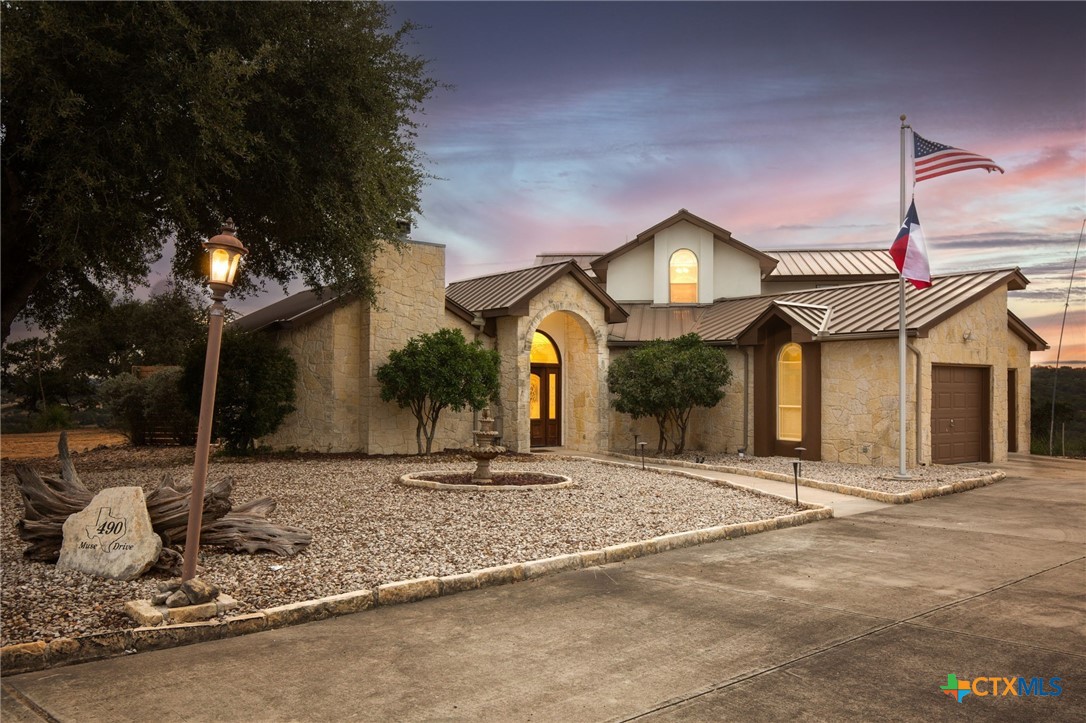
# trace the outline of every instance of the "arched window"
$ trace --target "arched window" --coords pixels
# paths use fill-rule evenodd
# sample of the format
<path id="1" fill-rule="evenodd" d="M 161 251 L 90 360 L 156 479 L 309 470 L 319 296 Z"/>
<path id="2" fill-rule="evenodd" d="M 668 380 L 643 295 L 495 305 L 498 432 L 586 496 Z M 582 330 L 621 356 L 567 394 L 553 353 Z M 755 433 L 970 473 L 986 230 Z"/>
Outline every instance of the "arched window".
<path id="1" fill-rule="evenodd" d="M 698 303 L 698 260 L 694 253 L 687 249 L 680 249 L 672 254 L 669 264 L 669 271 L 670 303 Z"/>
<path id="2" fill-rule="evenodd" d="M 802 437 L 802 350 L 799 344 L 789 343 L 781 348 L 777 362 L 777 438 L 781 440 L 794 441 L 801 441 Z"/>
<path id="3" fill-rule="evenodd" d="M 533 336 L 530 358 L 530 362 L 534 364 L 558 364 L 559 360 L 557 350 L 552 340 L 546 334 L 536 331 Z"/>

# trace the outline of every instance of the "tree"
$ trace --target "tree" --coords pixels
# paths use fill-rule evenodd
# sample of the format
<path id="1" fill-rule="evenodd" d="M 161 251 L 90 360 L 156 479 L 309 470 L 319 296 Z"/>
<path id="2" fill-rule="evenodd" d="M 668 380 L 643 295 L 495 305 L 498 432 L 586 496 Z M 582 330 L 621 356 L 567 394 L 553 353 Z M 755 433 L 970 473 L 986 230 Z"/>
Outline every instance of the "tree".
<path id="1" fill-rule="evenodd" d="M 418 212 L 418 195 L 426 176 L 415 143 L 418 113 L 438 84 L 426 75 L 426 61 L 404 51 L 413 26 L 389 27 L 391 8 L 380 2 L 232 3 L 65 3 L 5 2 L 0 77 L 2 236 L 0 283 L 2 339 L 6 340 L 17 315 L 50 328 L 76 308 L 97 302 L 103 292 L 130 288 L 142 280 L 169 240 L 174 244 L 173 270 L 180 278 L 197 279 L 202 273 L 200 242 L 232 216 L 250 250 L 240 289 L 253 288 L 257 277 L 285 284 L 299 276 L 311 287 L 331 286 L 374 300 L 370 263 L 384 241 L 398 239 L 397 223 Z"/>
<path id="2" fill-rule="evenodd" d="M 44 410 L 48 405 L 63 402 L 70 406 L 90 389 L 82 380 L 73 377 L 64 370 L 52 339 L 45 337 L 31 337 L 6 344 L 3 351 L 3 384 L 6 389 L 19 398 L 18 406 L 31 411 L 38 409 Z"/>
<path id="3" fill-rule="evenodd" d="M 425 438 L 425 452 L 430 453 L 438 419 L 445 407 L 458 412 L 468 406 L 475 410 L 482 407 L 498 392 L 500 357 L 497 351 L 483 348 L 477 340 L 469 344 L 459 330 L 446 328 L 430 334 L 424 334 L 411 338 L 402 349 L 391 351 L 388 362 L 378 368 L 376 375 L 381 387 L 381 398 L 385 401 L 394 401 L 402 408 L 409 408 L 417 421 L 416 436 L 419 454 L 423 454 Z"/>
<path id="4" fill-rule="evenodd" d="M 193 293 L 175 288 L 143 300 L 134 299 L 116 300 L 92 309 L 81 310 L 65 320 L 58 330 L 56 349 L 62 358 L 65 372 L 76 378 L 102 379 L 128 372 L 136 365 L 156 365 L 181 366 L 190 347 L 205 340 L 207 333 L 206 313 L 201 300 Z"/>
<path id="5" fill-rule="evenodd" d="M 725 353 L 721 350 L 707 345 L 695 332 L 671 340 L 654 340 L 618 356 L 610 364 L 607 375 L 609 390 L 615 397 L 612 402 L 614 408 L 635 418 L 652 417 L 657 421 L 659 431 L 658 452 L 666 451 L 670 432 L 676 455 L 684 450 L 689 420 L 694 407 L 713 407 L 724 398 L 724 387 L 730 382 L 732 375 Z"/>
<path id="6" fill-rule="evenodd" d="M 268 335 L 227 330 L 222 338 L 214 413 L 214 429 L 223 440 L 228 451 L 244 453 L 254 449 L 256 440 L 275 431 L 294 408 L 297 366 L 293 358 Z M 190 350 L 183 372 L 181 383 L 187 406 L 195 414 L 199 415 L 206 350 L 206 346 L 196 345 Z"/>
<path id="7" fill-rule="evenodd" d="M 196 415 L 187 409 L 181 386 L 182 370 L 178 367 L 169 367 L 158 371 L 145 378 L 140 378 L 130 373 L 123 373 L 103 381 L 98 390 L 98 396 L 103 406 L 110 414 L 112 426 L 122 431 L 134 446 L 146 445 L 165 434 L 169 435 L 174 442 L 191 445 L 195 442 L 197 421 Z"/>

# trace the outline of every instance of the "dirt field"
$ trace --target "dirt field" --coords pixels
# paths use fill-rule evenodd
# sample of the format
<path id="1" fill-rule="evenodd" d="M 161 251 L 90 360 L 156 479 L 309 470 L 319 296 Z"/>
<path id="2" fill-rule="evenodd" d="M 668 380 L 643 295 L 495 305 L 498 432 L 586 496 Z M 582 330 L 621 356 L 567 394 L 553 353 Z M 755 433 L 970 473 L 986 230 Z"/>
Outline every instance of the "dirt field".
<path id="1" fill-rule="evenodd" d="M 0 457 L 11 460 L 54 457 L 58 455 L 57 444 L 61 432 L 54 432 L 0 435 Z M 126 444 L 128 440 L 118 432 L 101 429 L 68 430 L 68 442 L 70 451 L 79 452 L 103 446 L 114 446 Z"/>

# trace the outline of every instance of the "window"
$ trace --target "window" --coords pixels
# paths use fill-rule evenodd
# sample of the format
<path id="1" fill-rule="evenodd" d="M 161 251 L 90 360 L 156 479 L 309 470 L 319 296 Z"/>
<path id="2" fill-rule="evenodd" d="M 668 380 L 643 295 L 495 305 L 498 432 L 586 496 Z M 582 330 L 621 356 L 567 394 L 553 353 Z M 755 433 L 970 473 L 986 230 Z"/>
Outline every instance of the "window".
<path id="1" fill-rule="evenodd" d="M 694 253 L 687 249 L 680 249 L 672 254 L 669 264 L 669 271 L 670 303 L 698 303 L 698 260 Z"/>
<path id="2" fill-rule="evenodd" d="M 530 356 L 530 362 L 534 364 L 558 364 L 559 362 L 557 351 L 554 344 L 548 336 L 538 331 L 534 333 Z"/>
<path id="3" fill-rule="evenodd" d="M 801 441 L 802 437 L 802 350 L 799 344 L 789 343 L 782 347 L 778 356 L 777 369 L 777 438 L 781 440 L 794 441 Z"/>

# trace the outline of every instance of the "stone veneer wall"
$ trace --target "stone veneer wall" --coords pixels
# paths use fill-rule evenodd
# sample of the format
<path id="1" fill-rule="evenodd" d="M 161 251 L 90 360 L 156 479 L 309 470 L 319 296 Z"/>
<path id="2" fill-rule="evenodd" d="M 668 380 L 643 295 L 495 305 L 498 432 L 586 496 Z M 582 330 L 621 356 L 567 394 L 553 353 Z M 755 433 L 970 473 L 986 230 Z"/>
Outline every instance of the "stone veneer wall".
<path id="1" fill-rule="evenodd" d="M 279 343 L 289 349 L 299 366 L 296 411 L 287 417 L 279 431 L 260 441 L 273 447 L 330 452 L 360 451 L 376 454 L 413 453 L 416 449 L 416 421 L 410 411 L 382 401 L 375 373 L 393 349 L 401 348 L 414 335 L 433 332 L 446 325 L 465 325 L 458 319 L 451 323 L 446 314 L 444 294 L 444 246 L 409 241 L 400 249 L 387 247 L 375 257 L 373 269 L 378 285 L 376 309 L 355 300 L 302 326 L 278 333 Z M 465 444 L 463 431 L 471 432 L 471 415 L 444 412 L 434 442 L 434 450 Z M 474 338 L 473 328 L 466 338 Z"/>
<path id="2" fill-rule="evenodd" d="M 563 384 L 562 445 L 570 449 L 593 451 L 606 448 L 609 420 L 607 412 L 606 376 L 607 356 L 605 311 L 571 275 L 558 280 L 539 293 L 530 301 L 528 315 L 523 317 L 502 317 L 498 319 L 497 347 L 502 356 L 501 389 L 503 444 L 514 451 L 528 451 L 530 447 L 529 386 L 531 340 L 535 331 L 545 324 L 559 330 L 566 348 L 560 348 Z"/>
<path id="3" fill-rule="evenodd" d="M 1007 459 L 1007 366 L 1018 368 L 1018 434 L 1020 450 L 1028 450 L 1029 430 L 1029 353 L 1027 344 L 1007 328 L 1006 287 L 996 290 L 933 328 L 926 338 L 910 338 L 907 359 L 907 400 L 906 463 L 910 466 L 917 464 L 917 395 L 919 391 L 919 463 L 931 464 L 932 364 L 956 364 L 985 367 L 990 370 L 990 409 L 989 442 L 993 463 Z M 898 462 L 898 350 L 896 338 L 865 341 L 829 342 L 822 344 L 822 460 L 895 466 Z M 920 353 L 919 390 L 917 384 L 917 356 L 912 350 Z"/>
<path id="4" fill-rule="evenodd" d="M 898 461 L 898 402 L 899 396 L 898 343 L 895 338 L 878 340 L 826 342 L 821 344 L 822 394 L 822 461 L 883 465 L 896 465 Z M 915 430 L 913 426 L 915 414 L 915 355 L 907 352 L 907 465 L 915 464 Z"/>
<path id="5" fill-rule="evenodd" d="M 1018 369 L 1019 400 L 1017 432 L 1019 436 L 1019 450 L 1028 452 L 1030 431 L 1029 404 L 1030 363 L 1028 345 L 1007 327 L 1007 291 L 1005 287 L 994 291 L 981 300 L 934 328 L 927 338 L 915 340 L 926 361 L 921 370 L 922 461 L 930 463 L 931 455 L 930 421 L 931 411 L 932 364 L 958 364 L 989 367 L 991 411 L 988 441 L 993 463 L 1007 460 L 1008 438 L 1007 370 L 1012 366 Z M 966 340 L 967 331 L 972 337 Z"/>
<path id="6" fill-rule="evenodd" d="M 752 439 L 744 437 L 744 431 L 750 436 L 753 429 L 753 371 L 748 349 L 726 348 L 726 353 L 732 373 L 732 379 L 726 389 L 724 400 L 713 409 L 697 408 L 692 412 L 687 434 L 686 450 L 714 453 L 735 453 L 739 447 L 750 447 Z M 643 441 L 647 442 L 646 453 L 653 453 L 657 448 L 659 436 L 658 426 L 654 418 L 634 419 L 611 408 L 611 449 L 626 452 L 635 449 L 635 434 Z M 627 350 L 614 348 L 611 352 L 613 358 Z M 747 424 L 744 430 L 744 416 L 747 416 Z M 744 398 L 744 384 L 747 392 Z"/>
<path id="7" fill-rule="evenodd" d="M 359 397 L 359 381 L 356 372 L 362 351 L 361 337 L 366 332 L 362 320 L 366 316 L 360 302 L 354 302 L 320 316 L 311 323 L 276 333 L 277 343 L 288 349 L 298 366 L 295 409 L 275 433 L 260 440 L 261 444 L 280 449 L 291 448 L 307 451 L 353 451 L 359 449 L 360 427 L 362 420 L 353 410 L 357 409 Z"/>

